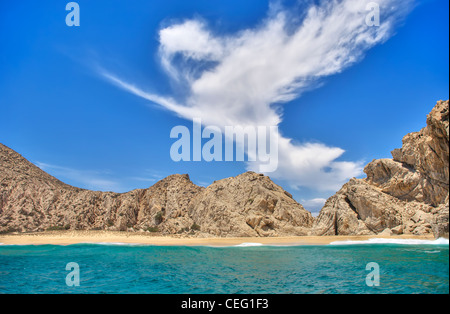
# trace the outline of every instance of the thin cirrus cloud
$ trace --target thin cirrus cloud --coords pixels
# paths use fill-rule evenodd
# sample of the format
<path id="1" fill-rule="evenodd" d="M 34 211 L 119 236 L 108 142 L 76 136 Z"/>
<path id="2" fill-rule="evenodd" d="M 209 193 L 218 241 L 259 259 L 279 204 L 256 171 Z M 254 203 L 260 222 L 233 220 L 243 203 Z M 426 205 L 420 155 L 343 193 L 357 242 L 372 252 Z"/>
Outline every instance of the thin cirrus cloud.
<path id="1" fill-rule="evenodd" d="M 39 161 L 35 163 L 39 168 L 56 176 L 62 178 L 75 182 L 77 184 L 81 184 L 84 188 L 97 190 L 104 191 L 122 191 L 124 190 L 116 180 L 108 179 L 106 177 L 108 174 L 104 172 L 84 170 L 81 170 L 57 165 L 40 162 Z"/>
<path id="2" fill-rule="evenodd" d="M 114 177 L 114 174 L 109 171 L 104 171 L 79 169 L 36 161 L 35 163 L 40 169 L 49 173 L 63 180 L 74 184 L 78 187 L 97 191 L 123 193 L 129 192 L 134 185 L 130 184 L 124 185 L 120 179 Z M 164 176 L 157 171 L 150 169 L 142 171 L 142 176 L 133 176 L 126 178 L 129 181 L 137 183 L 143 187 L 141 188 L 146 188 L 151 185 L 164 178 Z"/>
<path id="3" fill-rule="evenodd" d="M 185 119 L 201 118 L 203 125 L 213 125 L 223 128 L 227 126 L 278 126 L 283 118 L 281 105 L 302 96 L 303 92 L 320 86 L 320 80 L 328 76 L 339 73 L 362 59 L 366 51 L 374 46 L 384 42 L 392 36 L 396 27 L 412 8 L 412 1 L 381 0 L 376 2 L 382 12 L 379 26 L 370 26 L 366 23 L 369 1 L 355 0 L 332 0 L 312 4 L 307 8 L 303 8 L 300 22 L 294 11 L 282 7 L 279 3 L 272 5 L 266 18 L 258 27 L 242 30 L 234 34 L 217 34 L 201 19 L 191 19 L 162 28 L 159 32 L 159 56 L 161 64 L 170 78 L 182 90 L 187 91 L 182 99 L 175 100 L 170 97 L 149 93 L 105 70 L 100 71 L 104 77 L 124 90 L 157 104 Z M 340 188 L 348 179 L 362 175 L 362 161 L 339 161 L 346 150 L 323 143 L 297 143 L 292 139 L 279 135 L 279 167 L 269 176 L 288 182 L 292 188 L 305 187 L 322 191 L 334 191 Z M 255 170 L 259 166 L 257 162 L 247 162 L 247 170 Z"/>

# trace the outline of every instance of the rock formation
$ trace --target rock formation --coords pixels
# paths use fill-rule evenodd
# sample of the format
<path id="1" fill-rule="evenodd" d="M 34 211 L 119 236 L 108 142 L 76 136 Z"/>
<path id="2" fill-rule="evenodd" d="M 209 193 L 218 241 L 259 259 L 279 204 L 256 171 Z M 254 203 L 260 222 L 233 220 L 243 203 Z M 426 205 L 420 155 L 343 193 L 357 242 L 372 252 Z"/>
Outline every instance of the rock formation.
<path id="1" fill-rule="evenodd" d="M 327 201 L 315 222 L 311 234 L 321 235 L 378 234 L 382 232 L 386 234 L 427 234 L 432 233 L 437 237 L 448 236 L 449 206 L 449 101 L 439 101 L 428 117 L 426 127 L 419 132 L 406 135 L 403 140 L 403 145 L 401 149 L 397 149 L 392 152 L 393 159 L 374 160 L 365 167 L 364 171 L 367 175 L 367 179 L 352 179 L 339 191 Z"/>
<path id="2" fill-rule="evenodd" d="M 293 199 L 291 195 L 273 182 L 267 177 L 253 172 L 248 172 L 233 178 L 217 181 L 208 187 L 193 200 L 190 206 L 190 216 L 197 223 L 202 226 L 202 230 L 210 234 L 218 235 L 225 234 L 232 234 L 238 236 L 271 236 L 294 235 L 306 235 L 313 222 L 313 216 Z"/>
<path id="3" fill-rule="evenodd" d="M 67 185 L 46 173 L 9 148 L 0 143 L 0 232 L 23 232 L 53 230 L 106 230 L 159 232 L 163 234 L 194 234 L 198 236 L 253 236 L 304 235 L 312 225 L 313 217 L 286 192 L 267 177 L 249 172 L 236 177 L 218 181 L 207 188 L 197 186 L 191 182 L 188 175 L 172 175 L 158 182 L 150 188 L 137 190 L 121 194 L 109 192 L 99 192 L 84 190 Z"/>
<path id="4" fill-rule="evenodd" d="M 408 134 L 403 140 L 403 148 L 392 151 L 393 159 L 375 160 L 365 167 L 366 179 L 352 179 L 328 200 L 316 219 L 293 199 L 291 195 L 265 176 L 251 172 L 215 182 L 207 188 L 197 186 L 191 182 L 188 175 L 172 175 L 158 182 L 150 188 L 135 190 L 127 193 L 97 192 L 72 187 L 46 173 L 9 148 L 0 143 L 0 233 L 54 230 L 106 230 L 159 232 L 163 234 L 191 234 L 197 236 L 239 237 L 252 236 L 324 235 L 416 234 L 420 235 L 433 233 L 437 237 L 448 236 L 449 212 L 449 101 L 439 101 L 428 117 L 426 127 L 419 132 Z"/>

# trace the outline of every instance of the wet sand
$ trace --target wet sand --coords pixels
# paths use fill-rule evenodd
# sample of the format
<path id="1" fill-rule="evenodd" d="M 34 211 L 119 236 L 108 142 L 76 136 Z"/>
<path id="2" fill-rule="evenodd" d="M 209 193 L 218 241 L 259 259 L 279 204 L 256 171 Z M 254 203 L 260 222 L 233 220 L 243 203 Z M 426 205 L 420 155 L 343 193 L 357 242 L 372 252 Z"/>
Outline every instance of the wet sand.
<path id="1" fill-rule="evenodd" d="M 170 236 L 160 236 L 147 233 L 111 232 L 107 231 L 54 231 L 50 232 L 0 235 L 0 243 L 7 245 L 69 245 L 85 243 L 113 243 L 136 244 L 162 246 L 229 246 L 247 244 L 280 245 L 326 245 L 336 241 L 362 241 L 377 238 L 402 239 L 429 240 L 434 240 L 433 235 L 425 236 L 403 235 L 390 237 L 382 236 L 306 236 L 295 237 L 253 238 L 209 238 Z"/>

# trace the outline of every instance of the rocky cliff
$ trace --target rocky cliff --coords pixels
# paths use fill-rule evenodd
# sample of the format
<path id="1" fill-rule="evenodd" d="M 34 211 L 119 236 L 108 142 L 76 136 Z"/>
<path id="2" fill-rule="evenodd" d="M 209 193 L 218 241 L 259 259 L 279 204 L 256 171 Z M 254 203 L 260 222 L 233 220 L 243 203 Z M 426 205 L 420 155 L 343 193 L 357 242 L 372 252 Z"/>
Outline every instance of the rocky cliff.
<path id="1" fill-rule="evenodd" d="M 213 236 L 224 237 L 311 235 L 430 234 L 448 237 L 449 209 L 449 101 L 439 101 L 428 117 L 426 127 L 419 132 L 408 134 L 403 140 L 403 148 L 392 151 L 393 159 L 375 160 L 365 167 L 366 179 L 352 179 L 328 200 L 316 219 L 279 186 L 273 183 L 268 177 L 251 172 L 215 182 L 207 188 L 197 186 L 191 182 L 188 175 L 171 175 L 147 189 L 135 190 L 127 193 L 97 192 L 72 187 L 49 175 L 6 146 L 0 144 L 0 233 L 54 230 L 106 230 L 159 232 L 163 234 L 189 234 L 197 236 Z"/>
<path id="2" fill-rule="evenodd" d="M 233 178 L 216 181 L 199 194 L 190 204 L 190 217 L 201 226 L 203 231 L 219 236 L 223 234 L 231 234 L 239 236 L 269 236 L 306 235 L 313 223 L 313 216 L 293 199 L 291 195 L 264 175 L 248 172 Z"/>
<path id="3" fill-rule="evenodd" d="M 403 140 L 403 145 L 401 149 L 397 149 L 392 152 L 393 159 L 375 160 L 367 165 L 364 170 L 367 175 L 367 179 L 352 179 L 335 195 L 328 199 L 319 216 L 314 223 L 312 234 L 320 235 L 379 234 L 424 234 L 433 233 L 437 237 L 443 236 L 448 237 L 449 205 L 449 101 L 439 101 L 427 118 L 427 126 L 419 132 L 406 135 Z"/>
<path id="4" fill-rule="evenodd" d="M 197 186 L 191 182 L 188 175 L 172 175 L 160 181 L 148 189 L 135 190 L 127 193 L 97 192 L 80 189 L 67 185 L 46 173 L 9 148 L 0 143 L 0 232 L 22 232 L 52 230 L 106 230 L 159 232 L 163 234 L 194 234 L 198 236 L 258 236 L 303 235 L 307 233 L 313 222 L 312 216 L 286 192 L 267 177 L 249 172 L 236 177 L 218 181 L 207 188 Z"/>

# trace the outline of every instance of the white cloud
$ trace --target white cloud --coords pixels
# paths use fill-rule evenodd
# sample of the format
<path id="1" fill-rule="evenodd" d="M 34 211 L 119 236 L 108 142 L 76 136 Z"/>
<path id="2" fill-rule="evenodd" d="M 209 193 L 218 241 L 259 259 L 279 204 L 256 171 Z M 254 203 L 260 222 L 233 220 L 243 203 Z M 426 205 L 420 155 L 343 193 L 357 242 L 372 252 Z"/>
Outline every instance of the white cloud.
<path id="1" fill-rule="evenodd" d="M 311 199 L 307 200 L 303 199 L 299 202 L 303 205 L 303 207 L 309 211 L 314 215 L 314 214 L 318 214 L 325 204 L 326 203 L 326 199 L 322 198 L 314 198 L 316 199 Z"/>
<path id="2" fill-rule="evenodd" d="M 157 182 L 157 179 L 153 178 L 139 177 L 130 177 L 129 179 L 136 181 L 146 182 L 150 182 L 152 183 Z"/>
<path id="3" fill-rule="evenodd" d="M 35 164 L 41 169 L 60 179 L 73 181 L 74 183 L 79 184 L 84 188 L 92 190 L 103 191 L 125 192 L 126 190 L 121 187 L 117 181 L 104 178 L 107 174 L 96 171 L 80 170 L 72 168 L 49 164 L 48 163 L 36 162 Z"/>
<path id="4" fill-rule="evenodd" d="M 170 98 L 148 93 L 104 71 L 104 76 L 125 90 L 156 103 L 186 119 L 200 118 L 205 125 L 228 126 L 278 126 L 282 120 L 282 104 L 301 96 L 304 91 L 318 86 L 319 80 L 330 75 L 339 73 L 361 59 L 368 49 L 387 40 L 393 33 L 394 27 L 408 12 L 412 1 L 378 0 L 382 13 L 380 26 L 372 27 L 365 24 L 368 0 L 332 0 L 309 6 L 302 15 L 288 10 L 279 5 L 272 5 L 268 16 L 259 27 L 243 30 L 235 34 L 227 35 L 215 34 L 204 21 L 195 19 L 172 25 L 160 30 L 160 45 L 159 54 L 161 63 L 173 80 L 188 90 L 182 105 Z M 350 178 L 362 174 L 361 162 L 339 161 L 345 150 L 324 144 L 311 143 L 295 144 L 291 139 L 281 136 L 279 150 L 279 168 L 271 177 L 285 180 L 295 187 L 305 187 L 322 190 L 336 190 Z M 256 169 L 258 163 L 248 163 L 248 169 Z M 300 21 L 296 20 L 300 15 L 304 18 Z"/>
<path id="5" fill-rule="evenodd" d="M 363 172 L 363 162 L 335 161 L 345 153 L 343 149 L 334 147 L 330 147 L 323 144 L 317 143 L 293 144 L 290 139 L 282 138 L 279 141 L 279 165 L 277 171 L 269 175 L 273 178 L 281 179 L 291 184 L 292 188 L 297 189 L 303 187 L 312 188 L 319 191 L 336 191 L 340 189 L 343 184 L 351 178 L 360 176 Z M 257 171 L 259 165 L 258 161 L 253 163 L 248 163 L 249 170 Z"/>

